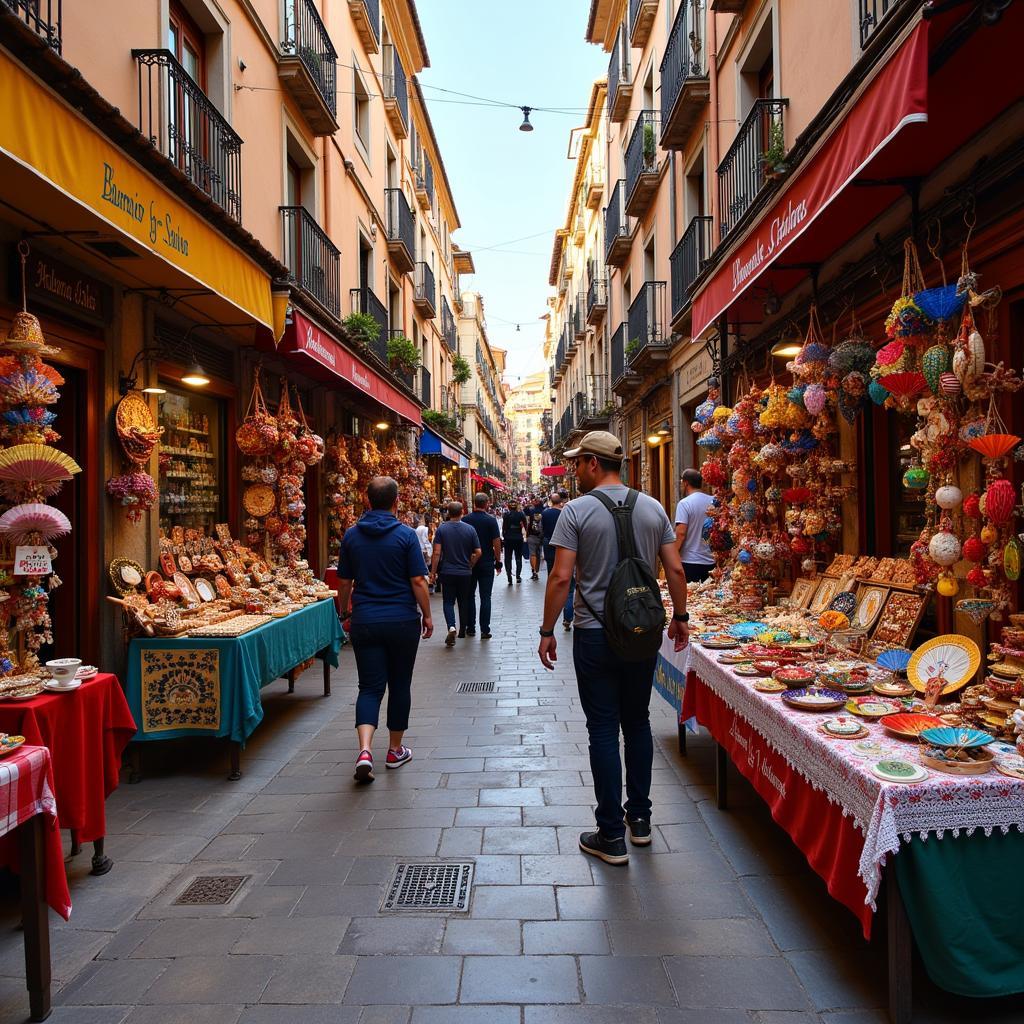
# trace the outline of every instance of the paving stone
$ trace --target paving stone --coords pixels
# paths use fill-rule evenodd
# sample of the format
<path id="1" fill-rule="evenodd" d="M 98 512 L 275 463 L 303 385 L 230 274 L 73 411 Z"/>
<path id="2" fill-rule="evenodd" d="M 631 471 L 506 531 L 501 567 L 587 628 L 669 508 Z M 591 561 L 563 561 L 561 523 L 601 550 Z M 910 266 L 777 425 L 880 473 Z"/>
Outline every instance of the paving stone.
<path id="1" fill-rule="evenodd" d="M 290 886 L 278 885 L 269 886 L 265 885 L 251 889 L 238 903 L 233 910 L 235 916 L 245 918 L 277 918 L 290 916 L 307 887 L 303 885 Z"/>
<path id="2" fill-rule="evenodd" d="M 637 1005 L 676 1006 L 676 999 L 662 962 L 658 957 L 626 956 L 580 956 L 580 967 L 585 1002 L 628 1006 Z"/>
<path id="3" fill-rule="evenodd" d="M 171 958 L 181 956 L 220 955 L 227 954 L 247 927 L 246 921 L 227 918 L 207 919 L 174 919 L 161 921 L 155 930 L 130 954 L 132 958 Z"/>
<path id="4" fill-rule="evenodd" d="M 884 1008 L 888 1003 L 886 964 L 881 957 L 871 955 L 871 951 L 861 945 L 849 947 L 844 956 L 836 956 L 834 951 L 811 950 L 790 952 L 786 956 L 817 1010 L 851 1008 Z"/>
<path id="5" fill-rule="evenodd" d="M 730 1008 L 796 1010 L 810 1009 L 809 1001 L 796 976 L 785 960 L 779 957 L 729 957 L 694 956 L 666 958 L 665 964 L 681 1005 L 691 1008 Z"/>
<path id="6" fill-rule="evenodd" d="M 471 913 L 474 918 L 493 918 L 511 920 L 549 920 L 557 917 L 554 890 L 552 886 L 512 886 L 484 886 L 476 885 L 474 891 Z"/>
<path id="7" fill-rule="evenodd" d="M 473 1006 L 461 1005 L 446 1007 L 414 1007 L 412 1017 L 412 1024 L 520 1024 L 520 1012 L 518 1007 L 502 1006 Z"/>
<path id="8" fill-rule="evenodd" d="M 467 954 L 510 955 L 521 953 L 520 923 L 514 921 L 462 918 L 450 918 L 447 922 L 442 949 L 443 953 L 456 955 Z"/>
<path id="9" fill-rule="evenodd" d="M 437 855 L 441 857 L 455 857 L 474 856 L 480 853 L 483 836 L 483 828 L 460 828 L 443 828 L 440 843 L 437 849 Z"/>
<path id="10" fill-rule="evenodd" d="M 98 962 L 90 966 L 58 994 L 60 1004 L 75 1005 L 131 1004 L 141 1002 L 142 998 L 168 967 L 170 962 L 166 960 L 121 960 Z"/>
<path id="11" fill-rule="evenodd" d="M 55 1006 L 47 1020 L 49 1024 L 122 1024 L 133 1009 L 129 1006 Z M 23 1011 L 19 1006 L 19 1018 L 28 1019 L 28 997 L 26 991 Z"/>
<path id="12" fill-rule="evenodd" d="M 544 802 L 543 790 L 538 787 L 515 787 L 502 789 L 481 788 L 479 794 L 479 802 L 481 806 L 489 806 L 493 807 L 504 806 L 524 807 L 531 806 L 542 806 Z"/>
<path id="13" fill-rule="evenodd" d="M 474 885 L 518 885 L 521 881 L 521 858 L 517 855 L 487 855 L 474 857 Z"/>
<path id="14" fill-rule="evenodd" d="M 467 956 L 464 965 L 460 1000 L 470 1003 L 538 1003 L 547 1004 L 580 1002 L 575 961 L 567 956 L 524 956 L 514 957 L 485 957 Z"/>
<path id="15" fill-rule="evenodd" d="M 455 823 L 455 809 L 444 807 L 423 807 L 408 809 L 391 809 L 375 811 L 368 827 L 375 829 L 450 827 Z"/>
<path id="16" fill-rule="evenodd" d="M 362 1008 L 331 1005 L 314 1005 L 308 1006 L 273 1004 L 257 1004 L 248 1007 L 244 1010 L 238 1024 L 359 1024 Z"/>
<path id="17" fill-rule="evenodd" d="M 143 1002 L 163 1005 L 224 1003 L 231 1004 L 258 1002 L 278 964 L 275 958 L 267 956 L 224 956 L 186 956 L 173 960 L 145 993 Z M 122 968 L 133 961 L 118 961 L 113 967 Z M 140 963 L 160 963 L 155 961 L 136 961 Z"/>
<path id="18" fill-rule="evenodd" d="M 412 1011 L 412 1007 L 389 1005 L 361 1007 L 359 1015 L 359 1024 L 408 1024 Z"/>
<path id="19" fill-rule="evenodd" d="M 442 938 L 445 932 L 445 919 L 441 917 L 429 918 L 416 918 L 403 914 L 392 918 L 355 918 L 350 922 L 338 947 L 338 952 L 361 955 L 388 954 L 436 953 L 441 952 Z M 330 944 L 325 942 L 320 949 L 328 949 Z"/>
<path id="20" fill-rule="evenodd" d="M 554 829 L 545 827 L 527 828 L 488 827 L 484 831 L 482 852 L 486 854 L 558 854 L 557 834 Z"/>
<path id="21" fill-rule="evenodd" d="M 572 855 L 523 855 L 521 860 L 522 883 L 529 884 L 587 885 L 593 882 L 590 862 L 577 852 Z"/>
<path id="22" fill-rule="evenodd" d="M 267 886 L 284 885 L 288 886 L 305 885 L 338 884 L 345 882 L 355 859 L 346 855 L 320 858 L 290 858 L 281 861 L 267 880 Z M 294 852 L 299 853 L 303 848 L 300 840 L 294 842 Z"/>
<path id="23" fill-rule="evenodd" d="M 126 1019 L 125 1024 L 236 1024 L 245 1007 L 217 1004 L 215 1005 L 192 1005 L 179 1007 L 161 1006 L 140 1006 L 133 1010 Z"/>
<path id="24" fill-rule="evenodd" d="M 244 857 L 259 837 L 257 834 L 235 834 L 219 836 L 208 842 L 195 859 L 200 860 L 220 860 Z"/>
<path id="25" fill-rule="evenodd" d="M 557 892 L 558 918 L 570 920 L 640 920 L 644 917 L 639 896 L 630 885 L 595 885 L 584 887 L 558 887 Z"/>
<path id="26" fill-rule="evenodd" d="M 291 954 L 299 957 L 336 952 L 349 923 L 349 918 L 334 916 L 324 917 L 297 917 L 289 918 L 267 917 L 243 923 L 246 927 L 230 951 L 236 954 Z"/>
<path id="27" fill-rule="evenodd" d="M 831 900 L 821 881 L 815 876 L 813 881 L 802 877 L 748 876 L 740 879 L 740 885 L 765 922 L 777 946 L 784 951 L 816 949 L 844 949 L 860 941 L 859 927 L 851 914 L 821 914 L 822 901 Z"/>
<path id="28" fill-rule="evenodd" d="M 411 1005 L 445 1004 L 454 1003 L 458 994 L 462 961 L 460 957 L 424 955 L 416 956 L 358 957 L 355 970 L 344 998 L 345 1003 L 363 1006 L 380 1002 L 384 996 L 398 1004 Z"/>
<path id="29" fill-rule="evenodd" d="M 523 952 L 529 954 L 607 954 L 611 952 L 604 922 L 583 920 L 579 921 L 532 921 L 523 924 Z"/>
<path id="30" fill-rule="evenodd" d="M 356 957 L 331 955 L 304 955 L 290 957 L 279 964 L 263 993 L 260 1001 L 272 1004 L 337 1004 L 341 1001 L 352 976 L 356 961 Z M 252 959 L 245 957 L 237 959 Z"/>
<path id="31" fill-rule="evenodd" d="M 455 815 L 455 826 L 470 826 L 474 827 L 495 826 L 518 826 L 522 824 L 522 809 L 517 806 L 483 806 L 479 807 L 468 807 L 458 809 Z"/>
<path id="32" fill-rule="evenodd" d="M 772 956 L 776 950 L 766 929 L 760 920 L 748 919 L 692 920 L 678 918 L 674 920 L 617 921 L 610 924 L 608 930 L 615 954 L 654 956 L 674 955 L 743 956 Z"/>
<path id="33" fill-rule="evenodd" d="M 656 1009 L 651 1006 L 636 1006 L 628 1008 L 628 1016 L 622 1008 L 594 1005 L 566 1005 L 564 1006 L 525 1006 L 524 1011 L 524 1024 L 625 1024 L 660 1024 Z M 742 1024 L 751 1024 L 746 1019 Z"/>
<path id="34" fill-rule="evenodd" d="M 731 917 L 749 917 L 753 915 L 753 909 L 736 883 L 692 882 L 673 885 L 649 885 L 638 888 L 643 905 L 646 918 L 667 920 L 686 919 L 715 919 Z"/>

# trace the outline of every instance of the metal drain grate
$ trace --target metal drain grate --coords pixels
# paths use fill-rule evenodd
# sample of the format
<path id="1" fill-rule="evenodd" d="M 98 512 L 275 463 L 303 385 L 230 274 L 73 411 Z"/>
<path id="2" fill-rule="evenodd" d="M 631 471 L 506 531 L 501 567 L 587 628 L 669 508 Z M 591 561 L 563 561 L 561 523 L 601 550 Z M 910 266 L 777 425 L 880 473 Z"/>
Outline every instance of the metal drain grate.
<path id="1" fill-rule="evenodd" d="M 226 905 L 238 892 L 241 887 L 252 876 L 246 875 L 228 875 L 224 876 L 197 876 L 189 884 L 173 902 L 177 905 Z"/>
<path id="2" fill-rule="evenodd" d="M 488 681 L 471 681 L 459 683 L 454 692 L 461 694 L 469 694 L 494 693 L 495 681 L 490 680 Z"/>
<path id="3" fill-rule="evenodd" d="M 381 912 L 392 911 L 441 911 L 464 912 L 468 910 L 474 866 L 472 862 L 454 863 L 398 863 L 380 907 Z"/>

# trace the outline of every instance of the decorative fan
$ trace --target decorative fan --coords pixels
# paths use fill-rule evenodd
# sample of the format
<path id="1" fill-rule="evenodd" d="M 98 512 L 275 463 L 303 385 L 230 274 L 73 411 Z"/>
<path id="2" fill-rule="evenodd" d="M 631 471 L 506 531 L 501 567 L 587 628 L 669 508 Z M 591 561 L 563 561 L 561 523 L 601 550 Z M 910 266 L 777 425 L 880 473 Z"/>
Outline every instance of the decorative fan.
<path id="1" fill-rule="evenodd" d="M 996 433 L 974 438 L 968 441 L 968 446 L 986 458 L 997 459 L 1007 455 L 1022 439 L 1014 434 Z"/>
<path id="2" fill-rule="evenodd" d="M 966 292 L 958 294 L 957 284 L 950 284 L 945 286 L 927 289 L 918 292 L 913 296 L 913 300 L 917 307 L 930 319 L 937 322 L 948 319 L 960 313 L 967 297 Z"/>
<path id="3" fill-rule="evenodd" d="M 6 536 L 14 545 L 29 542 L 32 535 L 37 535 L 43 543 L 71 532 L 71 524 L 66 515 L 58 509 L 41 503 L 28 503 L 14 506 L 0 516 L 0 533 Z"/>
<path id="4" fill-rule="evenodd" d="M 973 678 L 980 664 L 981 656 L 978 646 L 973 640 L 958 634 L 947 634 L 929 640 L 915 651 L 907 665 L 908 680 L 918 692 L 924 693 L 930 691 L 929 682 L 942 681 L 941 695 L 945 695 L 961 688 Z"/>
<path id="5" fill-rule="evenodd" d="M 68 455 L 52 447 L 36 444 L 23 444 L 13 446 L 0 452 L 0 481 L 22 485 L 28 490 L 35 491 L 47 496 L 56 493 L 62 484 L 81 471 L 81 467 Z"/>
<path id="6" fill-rule="evenodd" d="M 878 382 L 893 395 L 902 398 L 910 398 L 924 390 L 927 385 L 926 377 L 920 372 L 913 371 L 889 374 L 879 378 Z"/>
<path id="7" fill-rule="evenodd" d="M 881 653 L 876 660 L 878 665 L 883 668 L 893 672 L 901 672 L 906 669 L 912 657 L 912 652 L 905 648 L 892 648 Z"/>

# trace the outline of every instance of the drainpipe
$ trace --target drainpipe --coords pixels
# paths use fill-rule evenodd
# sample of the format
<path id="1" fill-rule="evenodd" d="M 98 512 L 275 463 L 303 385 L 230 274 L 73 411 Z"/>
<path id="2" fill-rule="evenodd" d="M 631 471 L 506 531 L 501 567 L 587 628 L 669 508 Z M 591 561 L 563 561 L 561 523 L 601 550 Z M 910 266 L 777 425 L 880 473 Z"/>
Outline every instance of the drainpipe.
<path id="1" fill-rule="evenodd" d="M 709 36 L 708 41 L 708 64 L 710 119 L 709 142 L 709 173 L 706 180 L 713 183 L 710 193 L 710 209 L 714 227 L 719 224 L 717 167 L 719 163 L 719 104 L 717 80 L 717 15 L 713 12 L 709 12 L 710 16 L 706 24 Z"/>

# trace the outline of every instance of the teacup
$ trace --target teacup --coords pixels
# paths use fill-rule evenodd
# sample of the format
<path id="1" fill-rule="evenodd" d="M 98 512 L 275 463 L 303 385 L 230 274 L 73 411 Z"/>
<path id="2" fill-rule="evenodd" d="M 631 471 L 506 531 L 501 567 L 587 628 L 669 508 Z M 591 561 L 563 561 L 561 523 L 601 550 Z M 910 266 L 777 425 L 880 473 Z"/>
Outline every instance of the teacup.
<path id="1" fill-rule="evenodd" d="M 81 659 L 71 658 L 63 658 L 47 661 L 45 664 L 52 676 L 55 683 L 62 686 L 66 686 L 74 680 L 77 672 L 82 664 Z"/>

